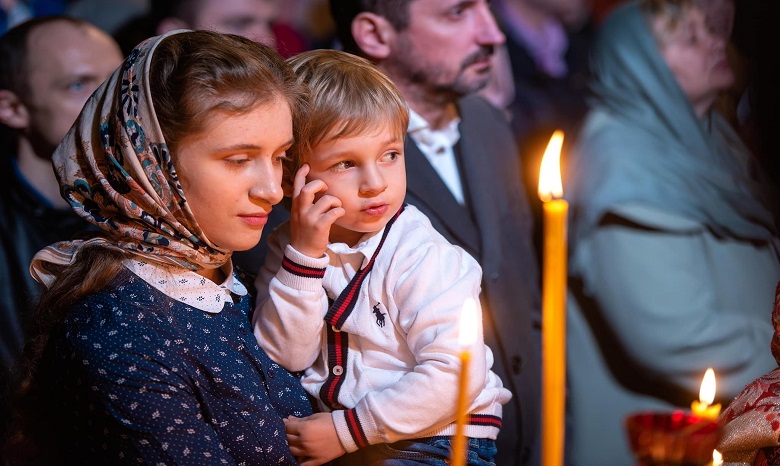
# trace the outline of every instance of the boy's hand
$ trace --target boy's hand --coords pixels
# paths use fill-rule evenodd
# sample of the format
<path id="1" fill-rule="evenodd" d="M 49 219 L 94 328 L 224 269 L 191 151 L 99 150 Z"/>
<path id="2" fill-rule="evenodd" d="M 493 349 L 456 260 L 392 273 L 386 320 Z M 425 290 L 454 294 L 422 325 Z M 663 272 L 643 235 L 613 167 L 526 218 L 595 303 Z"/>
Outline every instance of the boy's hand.
<path id="1" fill-rule="evenodd" d="M 289 417 L 284 420 L 290 450 L 298 460 L 301 466 L 318 466 L 341 456 L 346 453 L 339 439 L 330 413 L 316 413 L 310 416 L 303 418 Z"/>
<path id="2" fill-rule="evenodd" d="M 309 172 L 309 166 L 305 163 L 297 172 L 294 179 L 291 214 L 291 244 L 294 249 L 309 257 L 319 258 L 323 256 L 329 242 L 330 228 L 334 222 L 345 214 L 345 210 L 341 206 L 341 201 L 336 197 L 329 195 L 321 195 L 318 199 L 318 194 L 323 193 L 329 188 L 322 180 L 316 180 L 306 183 L 306 176 Z"/>

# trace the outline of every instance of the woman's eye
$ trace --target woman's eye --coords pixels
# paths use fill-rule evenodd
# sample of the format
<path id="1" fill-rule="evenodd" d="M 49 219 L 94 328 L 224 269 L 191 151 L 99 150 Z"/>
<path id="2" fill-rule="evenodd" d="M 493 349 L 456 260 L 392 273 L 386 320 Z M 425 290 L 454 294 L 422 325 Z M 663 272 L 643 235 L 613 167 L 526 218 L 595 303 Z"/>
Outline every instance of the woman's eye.
<path id="1" fill-rule="evenodd" d="M 225 159 L 226 162 L 232 165 L 241 165 L 249 161 L 249 159 L 245 157 L 232 157 L 234 158 L 229 158 Z"/>

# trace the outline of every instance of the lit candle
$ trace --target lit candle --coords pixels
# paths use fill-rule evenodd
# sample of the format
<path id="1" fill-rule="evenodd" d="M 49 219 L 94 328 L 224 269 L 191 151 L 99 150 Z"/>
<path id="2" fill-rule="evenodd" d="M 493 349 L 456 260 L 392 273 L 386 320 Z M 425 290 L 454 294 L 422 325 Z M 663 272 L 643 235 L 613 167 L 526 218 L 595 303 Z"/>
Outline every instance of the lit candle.
<path id="1" fill-rule="evenodd" d="M 716 384 L 714 370 L 708 367 L 703 378 L 700 390 L 699 401 L 693 401 L 691 405 L 692 413 L 701 418 L 711 420 L 716 420 L 720 412 L 721 404 L 712 404 L 715 398 Z"/>
<path id="2" fill-rule="evenodd" d="M 456 429 L 452 445 L 452 466 L 462 466 L 466 464 L 466 445 L 465 428 L 470 400 L 468 394 L 468 368 L 471 356 L 470 350 L 476 341 L 478 336 L 479 315 L 476 303 L 473 299 L 467 299 L 464 303 L 459 325 L 460 365 L 460 373 L 456 415 Z"/>
<path id="3" fill-rule="evenodd" d="M 713 457 L 712 466 L 722 466 L 723 462 L 723 459 L 721 454 L 717 449 L 713 450 Z"/>
<path id="4" fill-rule="evenodd" d="M 567 221 L 568 203 L 562 199 L 563 194 L 560 170 L 560 155 L 563 139 L 563 133 L 557 130 L 551 138 L 541 163 L 538 194 L 543 202 L 544 224 L 542 310 L 542 454 L 541 458 L 543 466 L 559 466 L 563 464 L 564 425 L 565 419 L 565 380 L 566 376 L 565 317 L 567 266 Z"/>

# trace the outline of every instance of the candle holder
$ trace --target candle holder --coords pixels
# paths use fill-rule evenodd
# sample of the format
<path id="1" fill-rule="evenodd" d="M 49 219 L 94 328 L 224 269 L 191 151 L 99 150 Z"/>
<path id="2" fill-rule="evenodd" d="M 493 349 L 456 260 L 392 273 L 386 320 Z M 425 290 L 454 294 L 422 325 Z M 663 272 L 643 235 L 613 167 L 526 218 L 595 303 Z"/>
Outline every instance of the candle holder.
<path id="1" fill-rule="evenodd" d="M 720 425 L 715 421 L 701 418 L 681 411 L 675 411 L 670 413 L 642 412 L 632 414 L 627 417 L 625 423 L 631 449 L 640 466 L 701 466 L 710 464 L 714 450 L 720 437 L 721 431 Z"/>

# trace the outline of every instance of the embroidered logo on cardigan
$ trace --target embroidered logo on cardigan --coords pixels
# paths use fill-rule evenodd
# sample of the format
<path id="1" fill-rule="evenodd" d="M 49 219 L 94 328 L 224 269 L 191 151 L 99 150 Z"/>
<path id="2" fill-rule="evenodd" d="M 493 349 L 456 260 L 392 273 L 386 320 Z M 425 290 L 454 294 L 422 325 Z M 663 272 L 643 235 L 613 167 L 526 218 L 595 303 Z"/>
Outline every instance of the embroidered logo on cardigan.
<path id="1" fill-rule="evenodd" d="M 385 317 L 386 313 L 382 312 L 381 312 L 379 308 L 380 304 L 378 301 L 373 307 L 373 312 L 376 318 L 376 324 L 380 327 L 384 327 L 385 325 Z"/>

